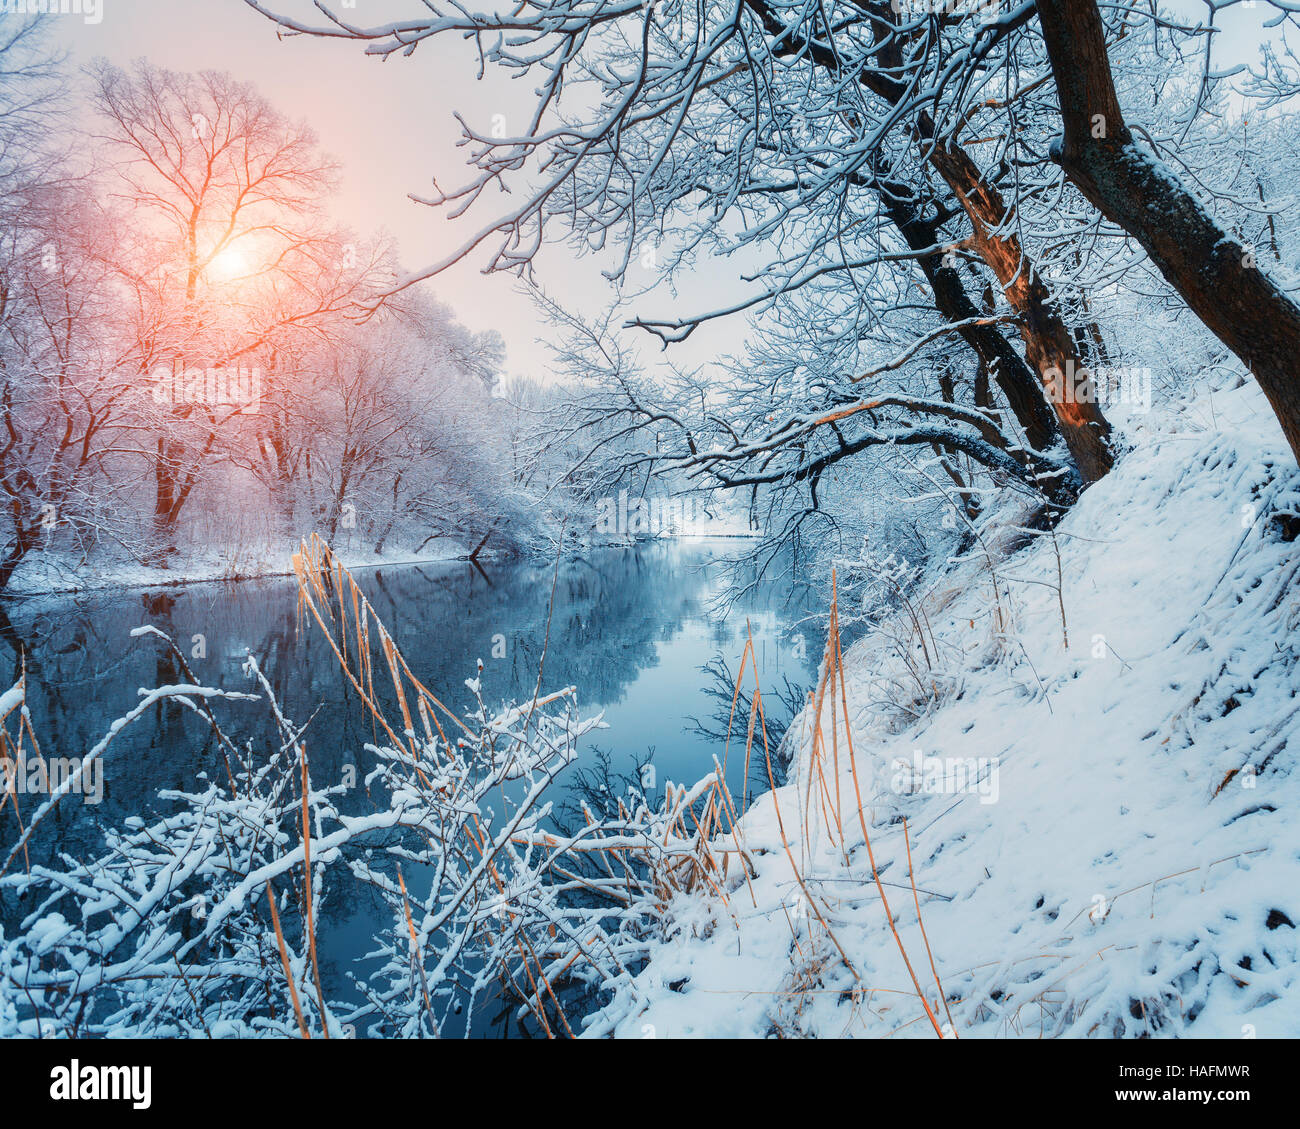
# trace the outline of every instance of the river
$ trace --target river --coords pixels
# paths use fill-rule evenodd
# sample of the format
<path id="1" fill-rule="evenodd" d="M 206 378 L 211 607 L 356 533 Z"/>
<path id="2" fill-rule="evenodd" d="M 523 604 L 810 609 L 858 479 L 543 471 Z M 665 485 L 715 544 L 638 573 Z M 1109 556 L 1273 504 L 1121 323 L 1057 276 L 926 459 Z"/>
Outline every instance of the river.
<path id="1" fill-rule="evenodd" d="M 508 563 L 389 566 L 358 571 L 357 578 L 416 675 L 448 705 L 469 710 L 473 701 L 464 683 L 483 659 L 482 694 L 489 706 L 532 697 L 544 644 L 543 692 L 574 685 L 582 714 L 601 712 L 608 727 L 585 738 L 578 764 L 590 767 L 603 749 L 617 771 L 650 757 L 656 785 L 692 782 L 709 771 L 722 746 L 693 725 L 715 713 L 720 682 L 702 669 L 720 659 L 735 672 L 748 626 L 755 639 L 759 676 L 776 714 L 777 691 L 810 686 L 822 647 L 804 592 L 787 583 L 765 584 L 720 615 L 716 605 L 726 571 L 718 561 L 744 547 L 735 541 L 683 540 L 585 553 L 554 564 Z M 8 602 L 0 623 L 0 661 L 14 677 L 25 655 L 33 723 L 45 756 L 81 756 L 136 702 L 140 689 L 180 681 L 174 664 L 154 639 L 131 637 L 132 629 L 149 623 L 175 638 L 200 680 L 227 689 L 251 689 L 241 669 L 249 651 L 257 658 L 289 719 L 305 722 L 313 780 L 336 779 L 374 736 L 369 716 L 347 688 L 332 654 L 314 626 L 298 622 L 295 581 L 281 578 Z M 201 719 L 174 703 L 154 709 L 116 737 L 105 759 L 103 802 L 87 806 L 71 796 L 33 844 L 38 860 L 63 850 L 79 858 L 101 852 L 101 827 L 162 810 L 159 789 L 191 787 L 198 773 L 215 768 L 213 744 Z M 326 995 L 336 996 L 365 952 L 375 929 L 389 924 L 375 906 L 327 901 L 320 931 Z M 229 731 L 255 741 L 271 738 L 263 704 L 240 703 L 223 707 Z M 728 760 L 729 785 L 741 795 L 741 757 Z M 0 841 L 12 841 L 12 815 L 0 819 Z"/>

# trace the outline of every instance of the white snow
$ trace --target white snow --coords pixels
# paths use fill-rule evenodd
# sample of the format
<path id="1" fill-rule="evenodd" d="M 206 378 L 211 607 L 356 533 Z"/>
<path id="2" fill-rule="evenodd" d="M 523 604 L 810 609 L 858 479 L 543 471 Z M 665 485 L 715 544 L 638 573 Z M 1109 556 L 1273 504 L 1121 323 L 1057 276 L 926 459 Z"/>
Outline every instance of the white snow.
<path id="1" fill-rule="evenodd" d="M 50 594 L 139 587 L 165 587 L 222 581 L 293 576 L 293 571 L 284 539 L 256 546 L 244 546 L 237 550 L 224 546 L 189 547 L 165 569 L 110 556 L 89 561 L 54 552 L 34 555 L 16 572 L 8 590 L 11 595 L 32 597 Z M 418 552 L 391 548 L 378 555 L 364 548 L 341 547 L 337 556 L 352 572 L 379 566 L 446 562 L 465 558 L 471 549 L 454 538 L 436 538 Z M 490 559 L 493 554 L 485 549 L 483 559 Z"/>
<path id="2" fill-rule="evenodd" d="M 1300 1035 L 1300 826 L 1291 814 L 1300 802 L 1297 642 L 1300 541 L 1284 541 L 1272 516 L 1298 511 L 1300 473 L 1254 383 L 1214 398 L 1212 427 L 1194 422 L 1206 412 L 1147 417 L 1141 443 L 1080 501 L 1057 531 L 1068 647 L 1064 643 L 1053 538 L 1044 536 L 993 563 L 1009 629 L 997 633 L 989 569 L 979 549 L 929 579 L 921 600 L 937 643 L 933 674 L 938 700 L 903 703 L 923 715 L 915 721 L 896 707 L 900 662 L 884 630 L 872 632 L 844 655 L 852 742 L 875 861 L 901 940 L 937 1023 L 927 1018 L 886 921 L 864 845 L 841 710 L 832 745 L 830 693 L 822 707 L 822 772 L 812 755 L 812 708 L 790 729 L 799 746 L 790 784 L 757 800 L 740 825 L 757 872 L 751 883 L 733 869 L 726 897 L 678 898 L 672 928 L 629 990 L 591 1023 L 626 1037 L 808 1035 L 947 1036 Z M 983 790 L 938 791 L 911 784 L 917 754 L 983 765 Z M 921 915 L 948 1003 L 944 1009 L 918 924 L 902 830 L 907 819 Z M 1012 534 L 1005 509 L 981 530 L 991 545 Z M 804 906 L 799 878 L 815 902 Z"/>

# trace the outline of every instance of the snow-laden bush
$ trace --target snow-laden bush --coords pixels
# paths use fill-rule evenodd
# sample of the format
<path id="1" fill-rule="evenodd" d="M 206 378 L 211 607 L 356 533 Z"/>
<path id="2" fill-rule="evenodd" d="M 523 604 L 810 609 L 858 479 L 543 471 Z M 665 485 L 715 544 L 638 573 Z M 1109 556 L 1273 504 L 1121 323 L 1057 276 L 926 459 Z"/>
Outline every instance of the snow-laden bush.
<path id="1" fill-rule="evenodd" d="M 614 994 L 636 1005 L 629 984 L 669 900 L 725 868 L 716 861 L 714 833 L 735 811 L 717 773 L 689 790 L 668 787 L 661 809 L 651 812 L 637 794 L 575 832 L 549 831 L 547 790 L 575 755 L 578 740 L 601 720 L 579 718 L 572 687 L 491 712 L 469 680 L 478 707 L 464 718 L 451 713 L 412 673 L 351 577 L 323 544 L 315 541 L 295 557 L 304 616 L 329 636 L 344 677 L 375 719 L 376 739 L 365 746 L 360 781 L 372 810 L 353 813 L 348 786 L 315 784 L 301 728 L 285 718 L 253 655 L 245 663 L 249 694 L 201 686 L 170 638 L 147 626 L 135 632 L 169 648 L 187 680 L 149 691 L 84 758 L 61 792 L 70 792 L 126 725 L 166 698 L 204 717 L 218 754 L 215 773 L 201 774 L 190 789 L 159 792 L 175 811 L 150 821 L 134 815 L 105 833 L 105 850 L 96 857 L 29 865 L 24 852 L 61 797 L 50 795 L 0 857 L 0 892 L 24 907 L 17 933 L 0 937 L 0 1036 L 427 1036 L 441 1033 L 450 1015 L 463 1024 L 488 1000 L 513 999 L 519 1016 L 536 1033 L 567 1036 L 582 1030 L 565 1003 Z M 374 892 L 381 904 L 369 976 L 351 976 L 356 990 L 348 1001 L 330 1000 L 323 989 L 316 941 L 326 890 L 347 882 Z M 270 749 L 232 739 L 219 711 L 229 699 L 262 698 L 280 737 Z M 15 761 L 26 728 L 10 736 L 0 716 L 0 756 Z M 4 712 L 27 722 L 21 682 L 4 697 Z M 376 691 L 376 675 L 401 718 L 391 723 Z"/>

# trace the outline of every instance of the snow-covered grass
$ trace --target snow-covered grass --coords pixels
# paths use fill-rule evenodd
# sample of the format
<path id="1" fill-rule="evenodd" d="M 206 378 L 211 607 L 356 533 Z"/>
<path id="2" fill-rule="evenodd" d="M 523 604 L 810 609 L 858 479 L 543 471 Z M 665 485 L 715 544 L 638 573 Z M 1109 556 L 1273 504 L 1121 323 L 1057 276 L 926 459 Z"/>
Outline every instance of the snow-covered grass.
<path id="1" fill-rule="evenodd" d="M 256 542 L 234 547 L 221 543 L 190 546 L 180 551 L 165 569 L 118 556 L 78 560 L 68 554 L 37 554 L 18 570 L 5 595 L 19 597 L 109 589 L 159 587 L 293 575 L 290 557 L 283 538 Z M 436 538 L 417 552 L 396 547 L 377 554 L 366 548 L 341 546 L 337 554 L 350 570 L 381 566 L 451 561 L 464 558 L 472 548 L 453 538 Z M 484 549 L 483 559 L 490 559 L 494 552 Z"/>
<path id="2" fill-rule="evenodd" d="M 1019 535 L 1010 506 L 993 507 L 966 556 L 929 576 L 898 610 L 843 654 L 842 683 L 832 647 L 820 692 L 789 730 L 795 759 L 789 784 L 759 798 L 740 822 L 740 838 L 755 870 L 748 880 L 733 872 L 727 901 L 695 894 L 670 906 L 673 927 L 635 980 L 637 1000 L 621 996 L 595 1022 L 627 1037 L 813 1035 L 989 1037 L 1300 1034 L 1300 790 L 1297 643 L 1300 620 L 1300 542 L 1295 541 L 1300 474 L 1263 399 L 1252 383 L 1188 410 L 1143 419 L 1141 439 L 1051 534 Z M 982 550 L 1020 540 L 1014 552 Z"/>

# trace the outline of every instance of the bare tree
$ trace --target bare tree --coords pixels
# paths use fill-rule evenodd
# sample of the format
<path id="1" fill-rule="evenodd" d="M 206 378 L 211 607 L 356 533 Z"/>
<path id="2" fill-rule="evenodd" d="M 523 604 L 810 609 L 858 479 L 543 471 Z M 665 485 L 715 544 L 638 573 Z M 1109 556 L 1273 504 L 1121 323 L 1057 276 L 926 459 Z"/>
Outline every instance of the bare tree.
<path id="1" fill-rule="evenodd" d="M 333 185 L 335 167 L 319 153 L 312 131 L 284 119 L 250 86 L 221 73 L 178 74 L 140 62 L 131 73 L 101 62 L 92 71 L 96 104 L 108 129 L 103 138 L 117 162 L 117 175 L 147 249 L 142 260 L 122 264 L 138 312 L 137 361 L 141 374 L 166 385 L 154 425 L 154 528 L 160 565 L 173 549 L 177 520 L 232 420 L 258 407 L 255 381 L 248 380 L 249 393 L 234 403 L 196 393 L 191 373 L 255 366 L 260 352 L 295 333 L 319 331 L 351 313 L 359 313 L 366 279 L 376 263 L 362 260 L 322 219 L 321 204 Z M 173 395 L 178 380 L 190 394 Z"/>
<path id="2" fill-rule="evenodd" d="M 427 277 L 496 239 L 487 269 L 526 271 L 551 221 L 572 225 L 589 245 L 622 244 L 611 277 L 622 279 L 645 243 L 663 237 L 670 216 L 678 217 L 676 263 L 688 263 L 705 247 L 724 255 L 744 251 L 765 256 L 756 293 L 715 309 L 634 321 L 667 341 L 680 341 L 706 320 L 764 308 L 784 296 L 842 274 L 857 279 L 913 259 L 936 275 L 952 330 L 999 362 L 992 371 L 1031 446 L 1064 439 L 1074 469 L 1085 484 L 1103 475 L 1113 462 L 1108 425 L 1095 399 L 1070 385 L 1072 375 L 1086 368 L 1075 337 L 1026 251 L 1017 229 L 1016 199 L 1003 192 L 1004 169 L 985 170 L 961 145 L 950 123 L 984 87 L 1006 80 L 1005 44 L 1023 37 L 1033 6 L 993 21 L 900 12 L 881 2 L 818 6 L 742 0 L 698 6 L 596 0 L 581 5 L 535 3 L 507 13 L 438 6 L 404 21 L 362 28 L 340 19 L 318 27 L 274 16 L 286 31 L 365 41 L 373 54 L 408 53 L 437 35 L 469 35 L 484 43 L 484 60 L 508 72 L 538 72 L 542 79 L 530 117 L 503 139 L 464 124 L 475 175 L 460 189 L 440 191 L 426 201 L 461 213 L 491 189 L 525 184 L 522 201 L 481 229 L 457 252 L 414 276 Z M 981 262 L 1012 309 L 1038 388 L 978 319 L 951 315 L 967 307 L 935 260 L 955 254 Z M 929 179 L 938 178 L 944 195 L 930 217 L 924 208 L 937 197 Z M 927 424 L 945 434 L 955 429 L 949 418 Z M 896 226 L 905 227 L 905 248 L 897 246 Z"/>
<path id="3" fill-rule="evenodd" d="M 111 217 L 83 201 L 75 186 L 29 186 L 9 197 L 4 223 L 0 225 L 0 369 L 0 494 L 9 523 L 8 540 L 0 566 L 0 591 L 31 552 L 69 531 L 86 546 L 105 536 L 115 539 L 124 532 L 119 504 L 128 487 L 129 465 L 123 465 L 122 453 L 131 447 L 140 396 L 129 360 L 116 354 L 122 321 L 113 271 L 104 261 L 113 239 Z M 102 472 L 115 461 L 122 472 L 115 483 Z"/>
<path id="4" fill-rule="evenodd" d="M 83 548 L 124 533 L 120 505 L 125 475 L 113 486 L 100 478 L 104 467 L 129 442 L 131 413 L 137 399 L 130 372 L 117 352 L 122 318 L 109 255 L 114 248 L 114 227 L 120 217 L 97 204 L 83 177 L 73 173 L 54 143 L 60 138 L 62 69 L 37 20 L 6 21 L 0 44 L 0 502 L 6 526 L 0 556 L 0 592 L 7 588 L 16 570 L 36 549 L 70 539 Z"/>

